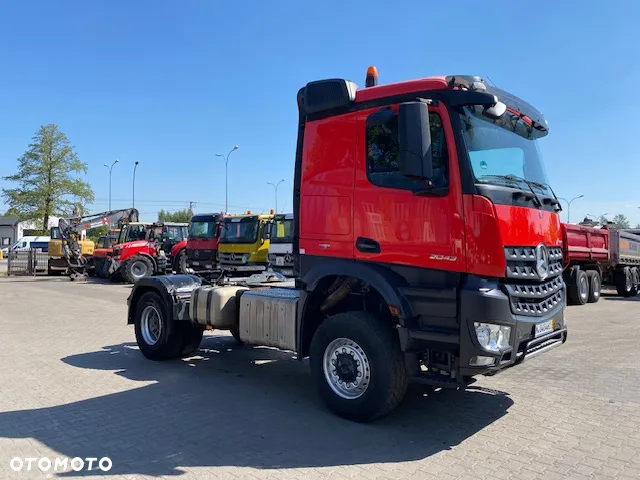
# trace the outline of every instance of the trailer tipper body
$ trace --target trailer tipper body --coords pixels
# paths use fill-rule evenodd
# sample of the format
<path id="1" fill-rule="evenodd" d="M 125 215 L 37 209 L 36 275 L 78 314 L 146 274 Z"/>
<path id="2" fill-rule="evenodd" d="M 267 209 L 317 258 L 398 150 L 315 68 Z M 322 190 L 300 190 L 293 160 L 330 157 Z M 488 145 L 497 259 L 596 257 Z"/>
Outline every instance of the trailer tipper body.
<path id="1" fill-rule="evenodd" d="M 606 285 L 615 288 L 618 294 L 625 297 L 634 296 L 640 292 L 640 235 L 629 230 L 606 226 L 601 228 L 588 225 L 563 224 L 562 224 L 565 271 L 563 275 L 567 288 L 569 303 L 580 305 L 590 302 L 594 303 L 599 300 L 602 286 Z"/>
<path id="2" fill-rule="evenodd" d="M 541 113 L 515 96 L 487 85 L 481 78 L 466 76 L 435 77 L 377 86 L 377 71 L 369 71 L 365 89 L 341 78 L 311 82 L 298 92 L 298 137 L 294 170 L 293 229 L 294 285 L 284 283 L 273 271 L 243 280 L 211 280 L 186 274 L 141 280 L 129 296 L 129 323 L 135 325 L 136 338 L 142 354 L 157 361 L 191 354 L 199 344 L 204 329 L 227 329 L 244 344 L 270 346 L 293 351 L 299 359 L 309 357 L 311 374 L 322 399 L 333 413 L 357 421 L 370 421 L 391 411 L 401 401 L 410 379 L 445 388 L 465 388 L 476 375 L 493 374 L 563 344 L 568 336 L 564 318 L 565 288 L 562 278 L 562 238 L 557 199 L 548 184 L 536 141 L 549 131 Z"/>

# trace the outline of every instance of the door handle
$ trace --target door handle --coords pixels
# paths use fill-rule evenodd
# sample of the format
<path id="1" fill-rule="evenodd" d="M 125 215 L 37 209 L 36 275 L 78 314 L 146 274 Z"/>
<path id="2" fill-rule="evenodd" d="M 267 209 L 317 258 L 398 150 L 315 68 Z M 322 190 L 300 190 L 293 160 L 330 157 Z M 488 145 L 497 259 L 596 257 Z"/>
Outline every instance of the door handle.
<path id="1" fill-rule="evenodd" d="M 381 249 L 380 244 L 375 240 L 363 237 L 358 237 L 356 241 L 356 247 L 360 252 L 367 253 L 380 253 Z"/>

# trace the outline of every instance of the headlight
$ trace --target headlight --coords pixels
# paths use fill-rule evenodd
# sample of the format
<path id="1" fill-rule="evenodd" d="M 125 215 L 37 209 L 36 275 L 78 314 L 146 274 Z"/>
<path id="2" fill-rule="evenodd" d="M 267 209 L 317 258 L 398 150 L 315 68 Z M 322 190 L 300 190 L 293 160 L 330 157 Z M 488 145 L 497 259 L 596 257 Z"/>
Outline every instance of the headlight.
<path id="1" fill-rule="evenodd" d="M 488 351 L 497 352 L 503 348 L 508 347 L 509 343 L 511 328 L 510 326 L 506 326 L 487 323 L 482 323 L 474 322 L 477 339 L 481 346 Z"/>

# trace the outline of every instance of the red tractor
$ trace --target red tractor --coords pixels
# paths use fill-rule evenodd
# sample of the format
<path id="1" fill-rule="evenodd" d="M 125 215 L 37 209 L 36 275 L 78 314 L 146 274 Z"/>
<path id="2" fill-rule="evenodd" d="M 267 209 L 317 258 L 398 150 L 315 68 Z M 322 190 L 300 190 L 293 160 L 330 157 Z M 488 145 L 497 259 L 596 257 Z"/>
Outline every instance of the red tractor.
<path id="1" fill-rule="evenodd" d="M 129 283 L 135 283 L 142 278 L 154 275 L 170 274 L 179 254 L 186 246 L 187 224 L 177 223 L 158 222 L 153 224 L 132 224 L 124 225 L 121 231 L 118 243 L 113 249 L 113 254 L 108 271 L 112 279 L 122 278 Z M 129 229 L 137 229 L 134 233 L 130 234 Z M 129 238 L 133 240 L 126 242 L 119 242 Z"/>

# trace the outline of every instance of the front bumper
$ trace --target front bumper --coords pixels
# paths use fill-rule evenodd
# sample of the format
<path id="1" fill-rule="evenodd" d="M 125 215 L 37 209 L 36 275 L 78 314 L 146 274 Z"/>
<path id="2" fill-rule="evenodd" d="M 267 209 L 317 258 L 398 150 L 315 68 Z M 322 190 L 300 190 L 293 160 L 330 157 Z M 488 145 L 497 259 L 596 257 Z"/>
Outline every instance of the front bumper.
<path id="1" fill-rule="evenodd" d="M 469 275 L 459 293 L 459 301 L 457 310 L 458 336 L 451 329 L 448 334 L 440 334 L 428 333 L 423 330 L 409 330 L 411 351 L 427 351 L 431 349 L 449 351 L 455 358 L 455 363 L 452 367 L 459 378 L 484 374 L 494 374 L 504 369 L 521 363 L 526 359 L 530 359 L 562 345 L 567 339 L 567 330 L 565 318 L 565 302 L 561 302 L 557 306 L 538 316 L 513 314 L 510 299 L 505 288 L 499 285 L 497 281 L 483 279 Z M 511 326 L 509 345 L 496 352 L 483 348 L 478 341 L 474 324 L 475 322 Z M 535 326 L 553 320 L 554 330 L 535 337 Z M 474 366 L 470 362 L 477 357 L 489 357 L 494 359 L 492 365 Z"/>
<path id="2" fill-rule="evenodd" d="M 266 265 L 262 264 L 248 264 L 238 265 L 230 264 L 218 263 L 218 269 L 226 271 L 237 272 L 261 272 L 266 270 Z"/>
<path id="3" fill-rule="evenodd" d="M 567 329 L 565 319 L 565 302 L 561 303 L 554 308 L 538 316 L 513 314 L 509 297 L 497 282 L 484 280 L 477 277 L 469 277 L 460 294 L 460 353 L 459 357 L 460 375 L 465 376 L 492 373 L 496 373 L 501 370 L 521 363 L 526 359 L 531 358 L 563 344 L 567 338 Z M 474 322 L 511 326 L 511 333 L 508 346 L 497 352 L 488 351 L 479 344 L 475 331 Z M 480 356 L 495 358 L 495 365 L 478 367 L 470 365 L 471 359 Z M 535 326 L 550 321 L 553 320 L 554 330 L 537 337 L 535 335 Z M 565 291 L 562 298 L 566 298 Z"/>

